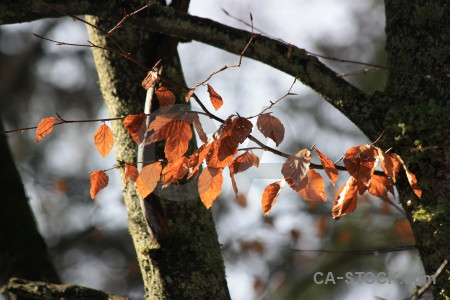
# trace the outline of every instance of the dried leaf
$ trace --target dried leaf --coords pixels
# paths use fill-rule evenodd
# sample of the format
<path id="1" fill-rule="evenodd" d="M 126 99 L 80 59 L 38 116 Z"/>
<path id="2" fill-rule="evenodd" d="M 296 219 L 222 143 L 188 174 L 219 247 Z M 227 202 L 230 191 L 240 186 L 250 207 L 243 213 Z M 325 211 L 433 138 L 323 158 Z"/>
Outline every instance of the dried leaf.
<path id="1" fill-rule="evenodd" d="M 334 202 L 332 210 L 332 216 L 334 219 L 338 219 L 342 216 L 347 214 L 355 210 L 357 205 L 357 190 L 358 192 L 357 180 L 351 176 L 347 182 L 347 183 L 342 186 L 339 191 Z"/>
<path id="2" fill-rule="evenodd" d="M 52 117 L 48 117 L 50 118 L 45 118 L 41 120 L 37 127 L 36 134 L 36 143 L 37 143 L 43 138 L 51 132 L 55 123 L 57 120 L 54 118 Z"/>
<path id="3" fill-rule="evenodd" d="M 208 141 L 207 135 L 206 134 L 203 129 L 202 125 L 197 114 L 192 113 L 191 116 L 191 120 L 193 121 L 189 123 L 192 123 L 200 139 L 203 143 L 207 143 Z"/>
<path id="4" fill-rule="evenodd" d="M 133 164 L 127 163 L 125 165 L 125 178 L 128 178 L 134 182 L 136 182 L 137 179 L 139 175 L 139 173 L 137 169 Z"/>
<path id="5" fill-rule="evenodd" d="M 146 78 L 143 80 L 141 84 L 144 89 L 147 90 L 155 84 L 158 79 L 158 75 L 156 71 L 149 71 L 147 74 Z"/>
<path id="6" fill-rule="evenodd" d="M 233 120 L 231 126 L 231 135 L 234 139 L 235 138 L 238 143 L 243 143 L 248 137 L 252 131 L 253 125 L 248 119 L 242 117 L 238 117 L 234 119 Z"/>
<path id="7" fill-rule="evenodd" d="M 142 198 L 147 197 L 155 189 L 157 184 L 160 179 L 161 170 L 162 170 L 161 162 L 156 162 L 154 163 L 143 167 L 136 181 L 136 185 L 139 192 Z"/>
<path id="8" fill-rule="evenodd" d="M 376 148 L 371 145 L 367 144 L 354 147 L 347 150 L 344 160 L 344 164 L 350 175 L 354 177 L 358 181 L 360 181 L 364 183 L 368 183 L 376 167 L 377 161 L 375 157 L 377 153 Z"/>
<path id="9" fill-rule="evenodd" d="M 334 187 L 338 178 L 338 171 L 332 161 L 326 156 L 317 149 L 316 148 L 314 149 L 321 162 L 322 166 L 323 166 L 326 173 L 330 179 Z"/>
<path id="10" fill-rule="evenodd" d="M 253 152 L 248 152 L 248 151 L 237 157 L 231 162 L 229 166 L 230 170 L 231 173 L 235 174 L 246 171 L 248 169 L 252 166 L 258 167 L 259 165 L 259 157 L 252 153 Z"/>
<path id="11" fill-rule="evenodd" d="M 403 167 L 406 173 L 408 181 L 415 194 L 419 197 L 417 198 L 421 198 L 422 192 L 422 191 L 417 182 L 416 176 L 411 172 L 400 156 L 396 154 L 392 154 L 392 155 Z"/>
<path id="12" fill-rule="evenodd" d="M 280 192 L 284 185 L 284 180 L 280 180 L 278 181 L 268 185 L 265 189 L 263 193 L 261 201 L 262 205 L 262 210 L 264 214 L 264 215 L 268 215 L 270 212 Z"/>
<path id="13" fill-rule="evenodd" d="M 303 179 L 306 183 L 304 187 L 298 193 L 306 200 L 320 200 L 327 201 L 326 194 L 324 190 L 325 183 L 321 175 L 310 168 L 307 173 L 307 174 Z"/>
<path id="14" fill-rule="evenodd" d="M 396 180 L 396 177 L 401 168 L 401 164 L 391 155 L 386 153 L 379 148 L 377 148 L 378 155 L 380 162 L 381 167 L 386 175 L 392 178 L 392 180 L 395 184 Z"/>
<path id="15" fill-rule="evenodd" d="M 91 198 L 94 199 L 95 197 L 99 192 L 101 190 L 107 186 L 108 184 L 109 178 L 107 174 L 103 171 L 95 171 L 90 174 L 90 177 L 91 187 L 90 192 Z"/>
<path id="16" fill-rule="evenodd" d="M 207 83 L 207 87 L 211 102 L 215 109 L 216 110 L 217 110 L 223 105 L 223 101 L 221 96 L 208 84 Z"/>
<path id="17" fill-rule="evenodd" d="M 196 173 L 203 161 L 205 159 L 209 152 L 211 148 L 212 144 L 212 142 L 210 143 L 204 144 L 192 154 L 189 158 L 188 167 L 189 165 L 189 174 L 188 179 L 189 179 Z"/>
<path id="18" fill-rule="evenodd" d="M 283 141 L 285 132 L 285 129 L 283 125 L 279 119 L 269 114 L 263 114 L 258 117 L 257 122 L 257 126 L 260 131 L 266 138 L 270 138 L 275 142 L 277 146 Z"/>
<path id="19" fill-rule="evenodd" d="M 207 209 L 211 207 L 215 199 L 220 195 L 222 188 L 223 178 L 222 169 L 206 167 L 199 176 L 198 181 L 198 190 L 201 200 Z"/>
<path id="20" fill-rule="evenodd" d="M 187 150 L 189 145 L 189 141 L 192 137 L 192 131 L 189 123 L 185 121 L 179 120 L 174 120 L 162 128 L 159 132 L 159 137 L 167 138 L 164 151 L 166 157 L 169 162 L 174 162 L 184 155 Z"/>
<path id="21" fill-rule="evenodd" d="M 110 128 L 110 127 L 105 124 L 102 124 L 97 130 L 94 135 L 94 143 L 99 153 L 104 157 L 105 157 L 109 154 L 112 149 L 114 145 L 114 141 L 113 134 Z"/>
<path id="22" fill-rule="evenodd" d="M 291 188 L 298 192 L 305 186 L 306 182 L 302 181 L 309 169 L 310 162 L 311 158 L 311 154 L 308 149 L 304 149 L 289 157 L 283 165 L 281 172 L 283 174 L 284 178 Z"/>
<path id="23" fill-rule="evenodd" d="M 160 105 L 160 108 L 173 105 L 174 103 L 175 105 L 176 98 L 174 94 L 171 91 L 165 87 L 159 87 L 155 92 L 156 95 Z"/>
<path id="24" fill-rule="evenodd" d="M 124 126 L 130 134 L 135 142 L 138 144 L 142 143 L 145 137 L 145 134 L 147 130 L 146 125 L 147 116 L 144 112 L 140 114 L 132 115 L 128 115 L 124 120 L 123 122 Z"/>
<path id="25" fill-rule="evenodd" d="M 368 187 L 369 192 L 373 195 L 384 199 L 388 199 L 387 191 L 388 192 L 390 192 L 393 196 L 394 194 L 394 188 L 391 179 L 387 177 L 383 176 L 376 175 L 372 175 L 371 179 L 369 183 L 369 189 Z"/>
<path id="26" fill-rule="evenodd" d="M 174 162 L 169 162 L 166 166 L 162 171 L 161 176 L 162 181 L 165 183 L 163 187 L 164 188 L 173 183 L 175 183 L 182 179 L 187 173 L 188 171 L 188 157 L 183 156 L 181 158 Z"/>

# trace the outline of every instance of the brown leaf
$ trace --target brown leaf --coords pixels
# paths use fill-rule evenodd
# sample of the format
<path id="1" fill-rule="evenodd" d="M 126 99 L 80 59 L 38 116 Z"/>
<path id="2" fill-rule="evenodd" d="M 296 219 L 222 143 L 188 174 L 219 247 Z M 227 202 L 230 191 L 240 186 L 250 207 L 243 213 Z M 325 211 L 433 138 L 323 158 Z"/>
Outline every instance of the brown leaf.
<path id="1" fill-rule="evenodd" d="M 325 155 L 315 148 L 316 149 L 314 149 L 321 162 L 322 166 L 323 166 L 326 173 L 330 179 L 334 187 L 338 178 L 338 171 L 332 161 Z"/>
<path id="2" fill-rule="evenodd" d="M 372 175 L 372 176 L 369 183 L 369 189 L 368 187 L 369 192 L 373 195 L 384 199 L 388 199 L 387 191 L 388 192 L 390 192 L 393 196 L 394 194 L 394 188 L 391 179 L 387 177 L 383 176 L 376 175 Z"/>
<path id="3" fill-rule="evenodd" d="M 165 87 L 159 87 L 155 92 L 156 95 L 160 105 L 160 108 L 173 105 L 174 103 L 175 105 L 176 98 L 174 94 L 171 91 Z"/>
<path id="4" fill-rule="evenodd" d="M 192 131 L 189 123 L 185 121 L 175 120 L 166 125 L 160 132 L 162 137 L 167 138 L 164 151 L 166 157 L 169 162 L 174 162 L 184 155 L 187 150 L 189 146 L 189 141 L 192 137 Z M 164 131 L 164 133 L 161 132 Z"/>
<path id="5" fill-rule="evenodd" d="M 304 149 L 289 157 L 283 165 L 281 172 L 289 186 L 297 192 L 298 192 L 305 186 L 306 182 L 302 181 L 309 169 L 310 162 L 311 158 L 311 154 L 308 149 Z"/>
<path id="6" fill-rule="evenodd" d="M 325 183 L 321 175 L 313 170 L 314 169 L 309 169 L 306 176 L 302 179 L 307 182 L 304 187 L 298 193 L 306 200 L 320 200 L 327 201 L 326 194 L 324 190 Z"/>
<path id="7" fill-rule="evenodd" d="M 198 181 L 198 190 L 201 200 L 207 209 L 211 207 L 215 199 L 220 195 L 222 188 L 223 178 L 222 169 L 206 167 L 199 176 Z"/>
<path id="8" fill-rule="evenodd" d="M 146 78 L 143 80 L 141 84 L 144 89 L 147 90 L 155 84 L 155 83 L 158 79 L 158 75 L 156 71 L 149 71 L 147 74 Z"/>
<path id="9" fill-rule="evenodd" d="M 268 185 L 265 189 L 263 193 L 261 201 L 262 205 L 262 209 L 264 213 L 264 215 L 268 215 L 270 212 L 280 192 L 284 185 L 284 180 L 280 180 L 278 181 Z"/>
<path id="10" fill-rule="evenodd" d="M 259 116 L 258 117 L 257 122 L 257 126 L 260 131 L 266 138 L 270 138 L 275 142 L 277 146 L 283 141 L 285 132 L 285 129 L 283 125 L 279 119 L 269 114 L 263 114 Z"/>
<path id="11" fill-rule="evenodd" d="M 239 194 L 235 197 L 235 201 L 240 207 L 244 208 L 247 207 L 248 203 L 246 202 L 248 202 L 246 196 L 243 194 Z"/>
<path id="12" fill-rule="evenodd" d="M 50 133 L 53 129 L 54 124 L 57 120 L 55 118 L 51 117 L 47 118 L 45 118 L 41 120 L 37 127 L 36 134 L 36 143 L 37 143 L 43 138 Z"/>
<path id="13" fill-rule="evenodd" d="M 205 159 L 209 152 L 211 148 L 212 144 L 212 142 L 210 143 L 204 144 L 192 154 L 189 158 L 188 167 L 189 165 L 189 174 L 188 179 L 190 179 L 196 172 L 199 168 L 203 161 Z"/>
<path id="14" fill-rule="evenodd" d="M 243 143 L 248 137 L 252 131 L 253 125 L 248 119 L 242 117 L 238 117 L 234 119 L 233 119 L 231 127 L 231 135 L 235 138 L 238 143 Z"/>
<path id="15" fill-rule="evenodd" d="M 123 122 L 124 126 L 130 134 L 135 142 L 138 144 L 142 143 L 145 137 L 145 134 L 147 130 L 146 125 L 147 116 L 144 112 L 140 114 L 132 115 L 128 115 L 124 120 Z"/>
<path id="16" fill-rule="evenodd" d="M 134 182 L 136 182 L 137 179 L 139 175 L 139 173 L 137 169 L 133 164 L 127 163 L 125 165 L 125 178 L 128 178 Z"/>
<path id="17" fill-rule="evenodd" d="M 98 193 L 98 192 L 104 188 L 108 185 L 109 178 L 107 174 L 103 171 L 95 171 L 90 174 L 90 177 L 91 186 L 90 193 L 91 197 L 93 200 Z"/>
<path id="18" fill-rule="evenodd" d="M 367 144 L 349 148 L 346 153 L 344 160 L 344 164 L 350 175 L 354 177 L 358 181 L 360 181 L 364 183 L 368 183 L 376 167 L 376 160 L 375 156 L 377 152 L 376 148 L 371 145 Z"/>
<path id="19" fill-rule="evenodd" d="M 392 155 L 403 167 L 406 173 L 408 181 L 415 194 L 419 197 L 417 198 L 421 198 L 422 192 L 422 191 L 417 182 L 416 176 L 411 172 L 400 156 L 396 154 L 392 154 Z"/>
<path id="20" fill-rule="evenodd" d="M 187 173 L 188 171 L 188 157 L 183 156 L 183 157 L 174 162 L 169 162 L 166 166 L 162 171 L 161 176 L 162 181 L 165 183 L 163 187 L 163 188 L 173 183 L 175 183 L 182 179 Z"/>
<path id="21" fill-rule="evenodd" d="M 334 219 L 338 219 L 342 216 L 348 214 L 356 209 L 357 201 L 357 193 L 358 189 L 357 182 L 355 178 L 351 176 L 347 182 L 340 188 L 333 205 L 332 212 L 332 216 Z"/>
<path id="22" fill-rule="evenodd" d="M 105 157 L 109 154 L 112 149 L 114 145 L 114 141 L 113 134 L 110 128 L 106 124 L 102 124 L 95 133 L 94 136 L 94 143 L 99 153 L 104 157 Z"/>
<path id="23" fill-rule="evenodd" d="M 248 151 L 237 157 L 231 162 L 229 166 L 230 170 L 231 173 L 235 174 L 246 171 L 248 169 L 252 166 L 258 167 L 259 165 L 259 160 L 258 156 L 257 156 L 251 152 L 248 152 Z"/>
<path id="24" fill-rule="evenodd" d="M 200 139 L 203 143 L 207 143 L 208 141 L 207 135 L 206 134 L 203 129 L 202 125 L 197 114 L 192 113 L 191 116 L 191 120 L 193 120 L 189 123 L 192 123 Z"/>
<path id="25" fill-rule="evenodd" d="M 216 110 L 217 110 L 223 105 L 223 101 L 221 96 L 208 84 L 207 83 L 208 94 L 209 92 L 211 102 L 215 109 Z"/>
<path id="26" fill-rule="evenodd" d="M 156 188 L 157 184 L 160 179 L 161 169 L 162 169 L 161 162 L 156 162 L 154 163 L 143 167 L 136 181 L 136 185 L 139 192 L 142 198 L 146 197 Z"/>
<path id="27" fill-rule="evenodd" d="M 396 177 L 401 168 L 401 164 L 391 155 L 386 153 L 379 148 L 377 148 L 378 155 L 380 162 L 381 167 L 386 175 L 392 178 L 392 180 L 395 184 L 396 180 Z"/>

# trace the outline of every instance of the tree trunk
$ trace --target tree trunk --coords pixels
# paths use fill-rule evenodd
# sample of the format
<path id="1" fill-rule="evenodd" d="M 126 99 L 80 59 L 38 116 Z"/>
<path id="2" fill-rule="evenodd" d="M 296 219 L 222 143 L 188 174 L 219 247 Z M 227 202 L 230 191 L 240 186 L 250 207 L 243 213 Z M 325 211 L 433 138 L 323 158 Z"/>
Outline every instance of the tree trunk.
<path id="1" fill-rule="evenodd" d="M 181 201 L 172 201 L 173 197 L 168 200 L 153 194 L 146 199 L 149 210 L 149 220 L 152 226 L 148 227 L 134 183 L 125 179 L 121 170 L 124 197 L 129 217 L 129 229 L 135 245 L 148 299 L 229 299 L 223 263 L 211 212 L 205 209 L 198 197 Z M 113 53 L 94 48 L 94 57 L 98 72 L 103 96 L 111 117 L 140 113 L 144 111 L 145 91 L 139 84 L 147 73 L 135 65 Z M 145 12 L 126 21 L 126 25 L 114 34 L 114 38 L 132 53 L 134 58 L 150 67 L 159 59 L 164 59 L 162 68 L 165 77 L 180 83 L 184 81 L 176 50 L 177 41 L 160 35 L 147 33 L 139 23 L 145 22 Z M 137 155 L 137 146 L 120 122 L 112 123 L 116 147 L 116 157 L 118 161 L 135 162 Z M 102 29 L 110 29 L 121 19 L 120 15 L 109 15 L 105 17 L 87 17 L 88 21 Z M 88 26 L 91 41 L 98 46 L 113 48 L 113 44 L 104 34 Z M 173 187 L 164 193 L 169 195 Z M 153 102 L 152 111 L 157 108 Z M 178 90 L 179 99 L 183 97 Z M 127 11 L 133 11 L 130 7 Z"/>
<path id="2" fill-rule="evenodd" d="M 388 54 L 390 71 L 385 93 L 377 100 L 381 105 L 382 126 L 386 133 L 384 140 L 385 149 L 394 146 L 393 151 L 404 157 L 411 171 L 416 174 L 419 184 L 423 190 L 422 199 L 417 199 L 405 179 L 397 185 L 402 205 L 406 211 L 414 233 L 418 249 L 427 275 L 433 275 L 443 262 L 450 257 L 450 175 L 449 171 L 450 153 L 449 125 L 450 107 L 450 88 L 448 75 L 450 63 L 450 49 L 449 45 L 450 29 L 449 23 L 450 9 L 450 2 L 446 0 L 414 1 L 386 0 L 386 31 L 387 39 L 386 50 Z M 450 297 L 450 270 L 448 264 L 438 278 L 437 284 L 433 287 L 436 300 Z M 395 70 L 407 70 L 407 73 Z"/>

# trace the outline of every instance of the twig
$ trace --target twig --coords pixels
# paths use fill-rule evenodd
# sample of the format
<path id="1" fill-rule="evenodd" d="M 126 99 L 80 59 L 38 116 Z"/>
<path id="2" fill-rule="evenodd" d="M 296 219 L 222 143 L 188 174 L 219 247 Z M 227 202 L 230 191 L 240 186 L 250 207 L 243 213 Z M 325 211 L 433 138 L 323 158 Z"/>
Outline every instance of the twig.
<path id="1" fill-rule="evenodd" d="M 448 258 L 446 258 L 441 264 L 434 274 L 431 276 L 433 280 L 428 280 L 426 284 L 422 286 L 419 290 L 415 292 L 411 299 L 412 300 L 419 300 L 422 295 L 431 287 L 432 281 L 433 283 L 442 272 L 448 263 Z"/>
<path id="2" fill-rule="evenodd" d="M 400 246 L 387 248 L 383 248 L 366 250 L 356 250 L 342 251 L 322 249 L 314 249 L 310 250 L 302 249 L 289 249 L 290 251 L 297 252 L 301 252 L 308 253 L 306 252 L 319 253 L 333 254 L 340 255 L 377 255 L 381 253 L 385 253 L 403 251 L 413 250 L 416 249 L 416 245 L 403 245 L 405 246 Z"/>
<path id="3" fill-rule="evenodd" d="M 114 32 L 116 29 L 120 28 L 125 21 L 130 17 L 150 7 L 154 5 L 155 4 L 147 4 L 141 8 L 129 14 L 128 15 L 125 11 L 125 16 L 110 30 L 107 32 L 105 32 L 107 36 L 111 36 L 109 35 Z"/>

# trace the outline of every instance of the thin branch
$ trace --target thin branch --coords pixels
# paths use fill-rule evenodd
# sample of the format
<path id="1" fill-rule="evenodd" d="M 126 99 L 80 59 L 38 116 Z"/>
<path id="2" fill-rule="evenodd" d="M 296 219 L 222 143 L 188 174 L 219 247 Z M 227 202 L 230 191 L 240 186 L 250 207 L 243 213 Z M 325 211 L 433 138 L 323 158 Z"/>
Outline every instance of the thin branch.
<path id="1" fill-rule="evenodd" d="M 308 253 L 308 252 L 315 253 L 320 253 L 340 255 L 377 255 L 383 253 L 388 253 L 392 252 L 405 251 L 414 250 L 416 249 L 416 245 L 406 245 L 402 246 L 393 247 L 385 248 L 374 249 L 364 250 L 354 250 L 342 251 L 322 249 L 313 249 L 309 250 L 301 249 L 289 249 L 290 251 Z"/>
<path id="2" fill-rule="evenodd" d="M 441 264 L 434 274 L 432 275 L 432 279 L 434 280 L 428 280 L 426 284 L 419 289 L 412 297 L 411 300 L 419 300 L 422 295 L 430 288 L 432 283 L 438 278 L 448 263 L 448 258 L 446 258 Z"/>
<path id="3" fill-rule="evenodd" d="M 129 18 L 134 15 L 139 13 L 149 7 L 155 4 L 147 4 L 141 8 L 129 14 L 128 15 L 125 11 L 125 16 L 110 30 L 106 32 L 103 32 L 108 36 L 109 36 L 116 30 L 121 27 L 124 22 Z M 96 28 L 95 26 L 94 28 Z"/>

